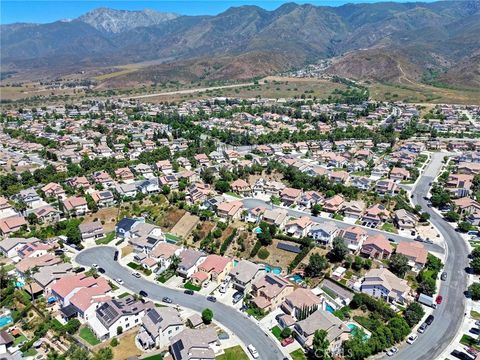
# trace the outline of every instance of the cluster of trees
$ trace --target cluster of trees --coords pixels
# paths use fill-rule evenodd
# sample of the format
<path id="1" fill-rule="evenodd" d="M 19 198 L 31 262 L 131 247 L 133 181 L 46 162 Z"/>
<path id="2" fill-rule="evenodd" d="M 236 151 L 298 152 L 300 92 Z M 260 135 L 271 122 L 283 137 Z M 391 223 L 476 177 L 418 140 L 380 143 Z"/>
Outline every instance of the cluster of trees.
<path id="1" fill-rule="evenodd" d="M 471 267 L 475 274 L 480 274 L 480 248 L 477 247 L 473 249 L 470 255 L 470 267 Z"/>
<path id="2" fill-rule="evenodd" d="M 421 270 L 417 276 L 417 281 L 419 284 L 417 291 L 426 295 L 431 296 L 436 293 L 436 280 L 440 271 L 444 267 L 440 259 L 431 254 L 428 254 L 427 261 L 425 268 Z"/>

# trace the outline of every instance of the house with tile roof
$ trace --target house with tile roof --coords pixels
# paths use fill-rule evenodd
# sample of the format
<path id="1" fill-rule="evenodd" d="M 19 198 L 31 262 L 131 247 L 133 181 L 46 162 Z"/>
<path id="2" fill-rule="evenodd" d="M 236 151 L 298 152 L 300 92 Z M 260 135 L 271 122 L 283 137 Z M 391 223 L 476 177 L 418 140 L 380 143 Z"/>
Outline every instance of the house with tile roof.
<path id="1" fill-rule="evenodd" d="M 411 300 L 409 294 L 411 290 L 406 280 L 399 278 L 388 270 L 387 268 L 381 268 L 379 269 L 371 269 L 365 276 L 360 288 L 361 292 L 377 298 L 383 299 L 388 302 L 392 302 L 405 303 Z"/>
<path id="2" fill-rule="evenodd" d="M 425 267 L 427 260 L 428 255 L 428 251 L 425 249 L 424 245 L 418 242 L 411 242 L 403 241 L 398 244 L 395 253 L 404 255 L 408 258 L 409 264 L 412 270 L 419 271 Z"/>
<path id="3" fill-rule="evenodd" d="M 363 243 L 360 251 L 362 255 L 372 259 L 387 259 L 392 255 L 393 249 L 389 241 L 385 237 L 384 235 L 380 234 L 374 235 L 369 235 L 367 239 Z"/>
<path id="4" fill-rule="evenodd" d="M 285 231 L 288 235 L 293 237 L 300 238 L 306 237 L 314 224 L 310 217 L 306 216 L 302 216 L 302 217 L 295 219 L 289 221 L 285 226 Z"/>
<path id="5" fill-rule="evenodd" d="M 294 288 L 291 283 L 277 275 L 270 273 L 266 273 L 255 281 L 252 285 L 252 294 L 254 297 L 252 301 L 257 307 L 263 310 L 268 311 L 274 310 L 280 306 L 287 296 L 293 292 Z"/>

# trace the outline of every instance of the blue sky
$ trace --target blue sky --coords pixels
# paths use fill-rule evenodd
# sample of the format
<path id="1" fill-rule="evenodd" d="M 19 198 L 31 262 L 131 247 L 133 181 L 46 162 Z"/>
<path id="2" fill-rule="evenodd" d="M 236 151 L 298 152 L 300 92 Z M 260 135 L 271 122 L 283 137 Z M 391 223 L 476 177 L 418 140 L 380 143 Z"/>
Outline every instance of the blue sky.
<path id="1" fill-rule="evenodd" d="M 213 1 L 194 0 L 160 1 L 91 1 L 87 0 L 65 1 L 56 0 L 52 1 L 46 1 L 36 0 L 32 1 L 10 0 L 0 0 L 0 20 L 2 24 L 18 22 L 24 22 L 47 23 L 62 19 L 68 19 L 75 18 L 90 10 L 100 7 L 109 7 L 117 9 L 132 10 L 141 10 L 147 8 L 163 11 L 174 12 L 184 15 L 212 15 L 217 14 L 232 6 L 239 6 L 247 4 L 252 5 L 257 5 L 269 10 L 275 9 L 283 3 L 289 1 L 279 1 L 275 0 L 265 1 L 248 1 L 243 0 L 231 1 L 223 1 L 219 0 Z M 338 6 L 347 3 L 353 3 L 378 2 L 378 0 L 314 0 L 312 1 L 296 1 L 299 3 L 311 3 L 317 5 L 321 5 Z"/>

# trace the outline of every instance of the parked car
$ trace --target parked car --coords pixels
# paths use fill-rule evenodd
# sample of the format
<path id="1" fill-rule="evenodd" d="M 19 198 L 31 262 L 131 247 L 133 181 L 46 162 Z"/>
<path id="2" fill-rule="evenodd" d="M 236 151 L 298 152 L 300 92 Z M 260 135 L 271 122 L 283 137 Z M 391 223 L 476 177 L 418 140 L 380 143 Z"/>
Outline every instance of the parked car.
<path id="1" fill-rule="evenodd" d="M 250 343 L 247 347 L 247 348 L 251 354 L 254 359 L 260 358 L 259 357 L 259 355 L 255 347 L 251 344 Z"/>
<path id="2" fill-rule="evenodd" d="M 194 291 L 190 289 L 187 289 L 183 292 L 186 294 L 190 295 L 194 295 Z"/>
<path id="3" fill-rule="evenodd" d="M 398 350 L 396 347 L 395 347 L 391 348 L 391 349 L 387 351 L 387 356 L 392 356 L 399 351 Z"/>
<path id="4" fill-rule="evenodd" d="M 426 318 L 425 323 L 430 326 L 434 320 L 434 316 L 432 315 L 430 315 Z"/>
<path id="5" fill-rule="evenodd" d="M 217 300 L 215 296 L 207 296 L 207 301 L 214 302 L 218 301 Z"/>
<path id="6" fill-rule="evenodd" d="M 281 344 L 283 347 L 288 346 L 288 345 L 293 343 L 294 342 L 294 338 L 293 337 L 289 337 L 284 339 L 281 341 Z"/>
<path id="7" fill-rule="evenodd" d="M 122 279 L 118 278 L 117 277 L 116 281 L 118 284 L 123 285 L 124 283 L 124 281 Z"/>
<path id="8" fill-rule="evenodd" d="M 428 326 L 428 324 L 424 322 L 424 323 L 421 324 L 417 331 L 421 334 L 424 333 Z"/>
<path id="9" fill-rule="evenodd" d="M 447 277 L 447 272 L 444 271 L 443 273 L 442 271 L 441 278 L 442 281 L 446 281 Z"/>
<path id="10" fill-rule="evenodd" d="M 148 297 L 148 293 L 143 290 L 142 289 L 139 293 L 140 296 L 144 297 Z"/>
<path id="11" fill-rule="evenodd" d="M 475 325 L 479 327 L 480 327 L 480 320 L 476 320 L 478 321 L 475 321 Z"/>
<path id="12" fill-rule="evenodd" d="M 163 302 L 168 303 L 172 303 L 172 299 L 171 299 L 168 297 L 163 297 L 162 300 Z"/>
<path id="13" fill-rule="evenodd" d="M 119 256 L 119 252 L 117 249 L 114 254 L 114 260 L 117 261 Z"/>
<path id="14" fill-rule="evenodd" d="M 72 271 L 76 273 L 81 273 L 85 271 L 85 268 L 83 267 L 79 267 L 77 268 L 76 268 Z"/>
<path id="15" fill-rule="evenodd" d="M 412 344 L 417 340 L 418 336 L 417 334 L 413 334 L 409 336 L 406 342 L 409 344 Z"/>
<path id="16" fill-rule="evenodd" d="M 451 355 L 459 359 L 464 360 L 472 360 L 472 357 L 465 353 L 457 350 L 453 350 L 451 353 Z"/>
<path id="17" fill-rule="evenodd" d="M 233 294 L 233 303 L 235 304 L 239 302 L 244 296 L 244 293 L 239 291 Z"/>
<path id="18" fill-rule="evenodd" d="M 479 335 L 480 335 L 480 329 L 478 328 L 472 328 L 469 330 L 472 334 Z"/>
<path id="19" fill-rule="evenodd" d="M 440 295 L 439 294 L 436 298 L 436 300 L 435 300 L 438 305 L 442 303 L 443 299 L 444 298 Z"/>
<path id="20" fill-rule="evenodd" d="M 208 286 L 210 282 L 207 280 L 201 285 L 205 288 L 208 287 Z"/>
<path id="21" fill-rule="evenodd" d="M 138 272 L 136 272 L 132 273 L 133 276 L 137 278 L 140 278 L 141 276 L 142 275 Z"/>
<path id="22" fill-rule="evenodd" d="M 96 270 L 100 273 L 103 274 L 105 273 L 105 269 L 104 269 L 100 267 Z"/>

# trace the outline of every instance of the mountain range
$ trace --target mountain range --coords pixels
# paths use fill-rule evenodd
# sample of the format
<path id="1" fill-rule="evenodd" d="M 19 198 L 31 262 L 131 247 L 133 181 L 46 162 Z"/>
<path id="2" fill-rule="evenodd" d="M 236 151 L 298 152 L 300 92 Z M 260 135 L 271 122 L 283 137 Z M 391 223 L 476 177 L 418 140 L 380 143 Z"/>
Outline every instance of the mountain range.
<path id="1" fill-rule="evenodd" d="M 186 76 L 216 78 L 260 76 L 299 67 L 326 58 L 335 58 L 329 71 L 347 77 L 398 83 L 403 80 L 425 80 L 428 73 L 430 81 L 473 87 L 480 85 L 478 63 L 480 55 L 480 0 L 424 3 L 397 3 L 393 2 L 346 5 L 335 7 L 288 3 L 271 12 L 256 6 L 233 7 L 215 16 L 183 16 L 171 13 L 162 13 L 151 10 L 127 11 L 99 8 L 70 21 L 61 21 L 45 24 L 32 24 L 20 23 L 1 26 L 1 53 L 2 71 L 41 70 L 59 74 L 91 67 L 110 66 L 152 61 L 158 64 L 141 69 L 144 78 L 160 73 L 167 77 L 168 68 L 174 68 Z M 209 70 L 192 71 L 191 67 L 207 62 Z M 237 69 L 232 72 L 229 65 Z"/>

